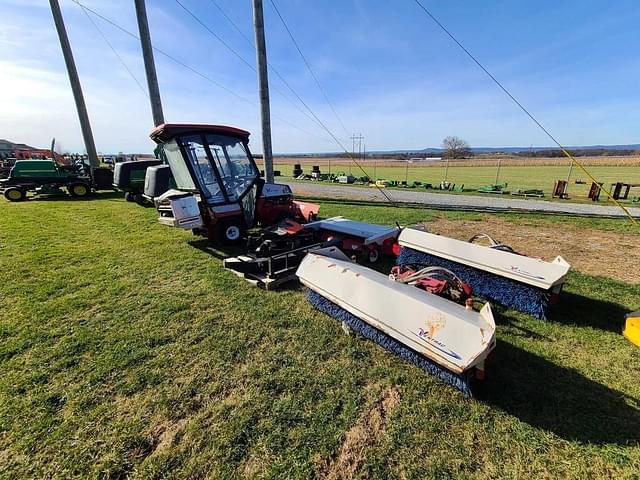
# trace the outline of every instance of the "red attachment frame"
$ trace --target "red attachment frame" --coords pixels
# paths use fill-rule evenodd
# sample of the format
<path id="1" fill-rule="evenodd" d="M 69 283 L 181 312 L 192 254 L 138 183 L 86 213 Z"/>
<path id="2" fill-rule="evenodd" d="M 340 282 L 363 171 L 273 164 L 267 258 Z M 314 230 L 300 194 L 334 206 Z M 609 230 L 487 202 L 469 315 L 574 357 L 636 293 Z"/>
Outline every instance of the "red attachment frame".
<path id="1" fill-rule="evenodd" d="M 304 202 L 293 201 L 290 195 L 289 196 L 273 197 L 269 198 L 259 197 L 257 202 L 256 217 L 261 224 L 268 225 L 272 225 L 284 218 L 290 218 L 305 222 L 309 222 L 315 220 L 320 209 L 320 205 Z"/>
<path id="2" fill-rule="evenodd" d="M 466 303 L 467 300 L 472 298 L 472 287 L 461 280 L 451 272 L 445 269 L 434 268 L 433 271 L 429 271 L 413 279 L 412 277 L 420 272 L 408 266 L 394 266 L 391 271 L 391 277 L 398 281 L 415 285 L 417 287 L 430 293 L 438 295 L 456 302 Z"/>

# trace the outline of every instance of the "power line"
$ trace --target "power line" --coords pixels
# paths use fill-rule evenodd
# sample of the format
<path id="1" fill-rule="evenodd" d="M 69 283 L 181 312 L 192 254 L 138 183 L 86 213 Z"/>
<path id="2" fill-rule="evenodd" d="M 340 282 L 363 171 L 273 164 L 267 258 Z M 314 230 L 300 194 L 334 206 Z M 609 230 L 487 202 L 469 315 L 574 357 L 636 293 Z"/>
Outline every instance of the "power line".
<path id="1" fill-rule="evenodd" d="M 120 62 L 124 68 L 131 77 L 135 82 L 146 97 L 150 97 L 148 93 L 145 89 L 142 84 L 133 73 L 103 32 L 82 5 L 78 4 L 81 9 L 87 18 L 91 23 L 95 29 L 100 35 L 111 50 Z"/>
<path id="2" fill-rule="evenodd" d="M 179 0 L 175 0 L 176 3 L 199 24 L 209 32 L 215 38 L 228 50 L 233 54 L 243 63 L 248 67 L 255 72 L 255 67 L 245 59 L 223 39 L 217 34 L 212 30 Z"/>
<path id="3" fill-rule="evenodd" d="M 334 141 L 347 155 L 356 166 L 368 177 L 368 173 L 364 169 L 353 157 L 334 134 L 320 119 L 310 107 L 278 71 L 269 64 L 269 66 L 289 89 L 298 100 L 307 110 L 319 126 L 325 130 L 330 135 Z M 272 3 L 300 54 L 322 92 L 324 92 L 311 68 L 289 29 L 273 2 Z M 236 24 L 227 16 L 219 5 L 213 0 L 211 0 L 227 19 L 242 35 L 255 49 L 255 45 L 244 35 Z M 395 205 L 395 203 L 381 188 L 376 185 L 381 194 L 392 204 Z M 344 125 L 340 119 L 325 93 L 325 98 L 329 104 L 340 122 L 345 129 Z M 195 15 L 189 12 L 201 25 L 202 23 Z M 184 9 L 188 11 L 178 0 L 176 0 Z M 215 35 L 216 39 L 219 36 Z"/>
<path id="4" fill-rule="evenodd" d="M 178 0 L 175 0 L 178 5 L 209 33 L 215 38 L 244 64 L 255 73 L 257 73 L 255 67 L 210 28 L 195 14 L 182 3 Z M 273 90 L 277 92 L 299 111 L 308 118 L 314 121 L 316 121 L 303 110 L 283 92 L 273 86 Z M 278 75 L 292 92 L 297 95 L 281 76 L 278 73 Z M 251 42 L 251 45 L 255 50 L 255 46 Z M 222 11 L 220 6 L 216 4 L 221 11 Z M 231 19 L 228 20 L 232 23 Z"/>
<path id="5" fill-rule="evenodd" d="M 215 0 L 209 0 L 214 4 L 224 17 L 234 28 L 251 47 L 251 48 L 255 50 L 255 44 L 242 30 L 230 17 Z M 267 62 L 270 70 L 272 71 L 295 96 L 299 96 L 293 88 L 287 81 L 271 63 Z"/>
<path id="6" fill-rule="evenodd" d="M 232 90 L 167 53 L 156 47 L 152 47 L 155 51 L 168 58 L 174 62 L 231 94 L 241 100 L 255 107 L 256 103 L 236 93 Z M 344 151 L 354 164 L 368 177 L 368 173 L 353 157 L 333 133 L 318 117 L 315 113 L 300 96 L 296 94 L 297 98 L 305 107 L 314 118 L 319 125 L 325 130 L 342 151 Z M 71 0 L 80 6 L 84 9 L 131 37 L 139 41 L 139 37 L 118 24 L 114 21 L 84 5 L 78 0 Z M 278 116 L 272 115 L 273 117 L 290 126 L 304 133 L 324 140 L 325 139 L 304 130 L 290 122 Z M 395 206 L 396 204 L 381 188 L 376 185 L 376 187 L 389 203 Z"/>
<path id="7" fill-rule="evenodd" d="M 215 0 L 209 0 L 214 4 L 224 17 L 234 28 L 251 47 L 251 48 L 255 50 L 255 45 L 254 43 L 230 17 Z M 299 100 L 300 96 L 279 71 L 267 60 L 268 67 L 290 91 Z M 305 112 L 301 110 L 295 105 L 300 111 L 315 122 L 316 121 Z M 274 88 L 276 91 L 289 100 L 280 90 Z"/>
<path id="8" fill-rule="evenodd" d="M 255 49 L 255 44 L 242 30 L 230 17 L 215 0 L 210 0 L 216 7 L 224 17 L 234 28 L 244 39 L 246 41 Z"/>
<path id="9" fill-rule="evenodd" d="M 235 92 L 221 83 L 204 74 L 171 55 L 154 46 L 154 50 L 172 61 L 218 87 L 237 98 L 255 107 L 257 104 L 253 101 Z M 139 37 L 118 24 L 114 21 L 90 8 L 81 3 L 79 0 L 71 0 L 85 10 L 96 16 L 129 36 L 139 41 Z M 324 140 L 328 139 L 307 131 L 279 116 L 273 115 L 273 117 L 295 129 L 310 136 Z"/>
<path id="10" fill-rule="evenodd" d="M 441 23 L 423 4 L 420 0 L 413 0 L 435 24 L 448 35 L 469 58 L 514 102 L 560 149 L 563 153 L 585 173 L 594 183 L 599 184 L 593 176 L 581 163 L 577 161 L 553 135 L 526 109 L 494 75 L 490 73 L 488 69 Z M 638 223 L 627 209 L 621 203 L 617 201 L 609 191 L 602 186 L 601 188 L 616 205 L 621 208 L 634 224 Z"/>
<path id="11" fill-rule="evenodd" d="M 302 59 L 307 69 L 313 78 L 318 88 L 321 92 L 325 100 L 329 106 L 345 132 L 348 136 L 349 133 L 342 120 L 333 105 L 325 91 L 321 85 L 310 64 L 307 60 L 286 22 L 280 12 L 274 0 L 270 0 L 270 2 L 288 34 L 290 38 Z"/>

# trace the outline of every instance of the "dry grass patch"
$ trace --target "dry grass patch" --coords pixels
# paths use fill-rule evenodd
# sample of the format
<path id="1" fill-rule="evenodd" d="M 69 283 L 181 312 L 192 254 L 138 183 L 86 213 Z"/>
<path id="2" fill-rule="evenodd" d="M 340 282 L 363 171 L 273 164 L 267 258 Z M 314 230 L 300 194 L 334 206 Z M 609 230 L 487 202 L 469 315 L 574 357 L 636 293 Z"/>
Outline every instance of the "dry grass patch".
<path id="1" fill-rule="evenodd" d="M 152 443 L 155 447 L 150 456 L 159 454 L 171 448 L 175 443 L 178 436 L 183 432 L 188 420 L 189 419 L 184 418 L 176 421 L 170 421 L 164 422 L 155 427 L 151 433 Z"/>
<path id="2" fill-rule="evenodd" d="M 322 459 L 317 459 L 316 464 L 319 476 L 329 480 L 352 479 L 364 461 L 366 451 L 375 445 L 385 430 L 390 416 L 400 403 L 400 394 L 396 388 L 387 388 L 373 407 L 362 414 L 353 427 L 346 432 L 344 440 L 336 457 L 329 461 Z"/>
<path id="3" fill-rule="evenodd" d="M 640 283 L 638 276 L 640 269 L 640 242 L 637 235 L 605 231 L 568 224 L 534 222 L 515 225 L 502 218 L 487 215 L 478 220 L 454 220 L 442 218 L 428 222 L 427 228 L 432 232 L 463 240 L 467 240 L 477 233 L 485 233 L 521 252 L 529 256 L 552 260 L 559 254 L 569 262 L 575 270 L 591 275 L 603 276 L 629 283 Z"/>

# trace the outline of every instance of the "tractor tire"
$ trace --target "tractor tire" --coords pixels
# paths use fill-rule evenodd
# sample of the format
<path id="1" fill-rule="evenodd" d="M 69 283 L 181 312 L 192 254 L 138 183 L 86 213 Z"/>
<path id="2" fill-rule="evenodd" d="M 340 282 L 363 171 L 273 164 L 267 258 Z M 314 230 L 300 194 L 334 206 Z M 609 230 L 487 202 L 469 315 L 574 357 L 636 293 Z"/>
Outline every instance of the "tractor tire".
<path id="1" fill-rule="evenodd" d="M 26 191 L 15 187 L 11 187 L 4 190 L 4 195 L 6 199 L 12 202 L 17 202 L 22 201 L 26 199 Z"/>
<path id="2" fill-rule="evenodd" d="M 125 192 L 124 197 L 127 202 L 135 202 L 134 194 L 131 192 Z"/>
<path id="3" fill-rule="evenodd" d="M 228 218 L 220 221 L 215 227 L 215 239 L 218 244 L 227 246 L 239 244 L 243 240 L 245 229 L 244 221 L 240 218 Z"/>
<path id="4" fill-rule="evenodd" d="M 88 196 L 91 192 L 90 186 L 85 183 L 79 182 L 75 183 L 72 183 L 66 186 L 69 193 L 72 197 L 79 198 L 83 198 Z"/>
<path id="5" fill-rule="evenodd" d="M 363 258 L 367 263 L 371 264 L 375 264 L 379 261 L 380 257 L 380 253 L 378 249 L 374 248 L 372 249 L 366 249 L 363 253 Z"/>
<path id="6" fill-rule="evenodd" d="M 147 204 L 146 200 L 143 195 L 138 193 L 139 194 L 134 194 L 133 197 L 134 202 L 138 204 L 140 206 L 147 206 Z"/>

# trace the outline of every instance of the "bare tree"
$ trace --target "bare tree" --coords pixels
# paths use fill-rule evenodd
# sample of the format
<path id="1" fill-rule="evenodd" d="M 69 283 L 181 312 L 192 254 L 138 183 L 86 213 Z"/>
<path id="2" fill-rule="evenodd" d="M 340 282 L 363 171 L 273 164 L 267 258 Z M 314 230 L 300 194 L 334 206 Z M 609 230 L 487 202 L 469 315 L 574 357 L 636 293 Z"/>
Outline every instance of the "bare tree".
<path id="1" fill-rule="evenodd" d="M 442 147 L 444 151 L 445 158 L 451 158 L 455 159 L 467 157 L 471 155 L 471 150 L 469 144 L 464 140 L 458 137 L 454 136 L 448 136 L 443 139 L 442 143 Z"/>

